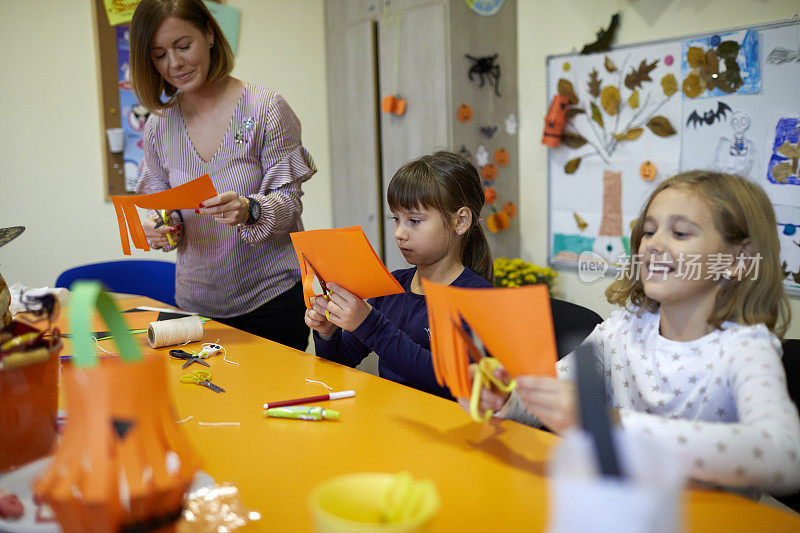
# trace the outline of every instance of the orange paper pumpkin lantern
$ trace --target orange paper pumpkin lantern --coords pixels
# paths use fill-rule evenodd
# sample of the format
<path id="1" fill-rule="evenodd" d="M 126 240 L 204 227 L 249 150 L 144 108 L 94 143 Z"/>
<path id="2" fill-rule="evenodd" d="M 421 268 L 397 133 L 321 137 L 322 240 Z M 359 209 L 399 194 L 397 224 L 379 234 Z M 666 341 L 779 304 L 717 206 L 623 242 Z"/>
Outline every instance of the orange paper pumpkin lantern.
<path id="1" fill-rule="evenodd" d="M 174 420 L 168 393 L 169 389 L 162 356 L 154 353 L 143 359 L 136 342 L 128 332 L 124 321 L 110 297 L 95 282 L 77 282 L 72 288 L 70 311 L 75 350 L 73 364 L 63 370 L 69 415 L 62 438 L 50 465 L 34 486 L 35 493 L 53 509 L 64 531 L 101 532 L 148 526 L 154 530 L 170 530 L 182 513 L 183 497 L 199 465 L 199 460 Z M 96 304 L 114 336 L 122 359 L 104 359 L 99 363 L 89 337 L 90 312 Z"/>
<path id="2" fill-rule="evenodd" d="M 492 188 L 485 188 L 484 190 L 484 194 L 485 204 L 488 204 L 493 202 L 496 201 L 498 196 L 496 191 Z"/>
<path id="3" fill-rule="evenodd" d="M 494 156 L 494 160 L 499 166 L 504 167 L 509 163 L 510 157 L 507 151 L 503 148 L 500 148 L 495 151 Z"/>
<path id="4" fill-rule="evenodd" d="M 495 213 L 494 213 L 488 217 L 486 223 L 488 228 L 490 232 L 497 233 L 504 230 L 508 228 L 510 224 L 510 220 L 508 214 L 504 211 L 500 211 Z"/>
<path id="5" fill-rule="evenodd" d="M 640 167 L 640 174 L 641 178 L 647 181 L 651 181 L 655 178 L 657 174 L 657 170 L 654 164 L 650 161 L 645 161 Z"/>
<path id="6" fill-rule="evenodd" d="M 481 168 L 481 176 L 483 180 L 490 181 L 494 181 L 497 177 L 498 169 L 494 164 L 490 163 Z"/>
<path id="7" fill-rule="evenodd" d="M 407 106 L 406 100 L 398 95 L 389 95 L 383 98 L 381 108 L 384 113 L 394 114 L 399 116 L 405 113 Z"/>
<path id="8" fill-rule="evenodd" d="M 553 99 L 552 103 L 545 118 L 545 126 L 542 140 L 542 144 L 555 148 L 559 146 L 563 129 L 566 123 L 566 111 L 569 106 L 569 97 L 560 95 L 555 95 Z"/>
<path id="9" fill-rule="evenodd" d="M 509 201 L 503 205 L 503 211 L 511 218 L 515 217 L 517 213 L 517 207 L 513 202 Z"/>
<path id="10" fill-rule="evenodd" d="M 469 105 L 462 103 L 457 110 L 457 117 L 459 121 L 463 123 L 471 120 L 473 115 L 473 111 Z"/>

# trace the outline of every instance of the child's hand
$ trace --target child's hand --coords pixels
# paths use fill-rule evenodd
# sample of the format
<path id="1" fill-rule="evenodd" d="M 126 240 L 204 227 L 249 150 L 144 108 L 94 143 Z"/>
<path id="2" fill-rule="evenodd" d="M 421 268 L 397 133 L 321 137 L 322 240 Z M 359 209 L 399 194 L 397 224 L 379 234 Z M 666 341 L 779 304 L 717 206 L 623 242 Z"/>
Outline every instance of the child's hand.
<path id="1" fill-rule="evenodd" d="M 536 416 L 549 428 L 558 433 L 562 433 L 567 429 L 579 423 L 579 416 L 577 406 L 577 395 L 574 383 L 556 378 L 533 376 L 518 376 L 516 379 L 517 385 L 516 389 L 523 403 L 528 411 Z"/>
<path id="2" fill-rule="evenodd" d="M 479 412 L 482 413 L 490 409 L 496 416 L 502 416 L 504 409 L 507 405 L 510 393 L 505 393 L 499 390 L 492 384 L 490 389 L 482 389 L 479 404 Z M 498 366 L 493 372 L 494 376 L 503 383 L 508 383 L 511 378 L 503 366 Z M 458 403 L 465 411 L 470 412 L 470 401 L 468 397 L 467 399 L 458 399 Z M 473 380 L 478 369 L 478 365 L 473 363 L 468 368 L 471 380 Z"/>
<path id="3" fill-rule="evenodd" d="M 305 322 L 309 327 L 317 332 L 319 336 L 325 340 L 331 339 L 338 329 L 336 325 L 327 320 L 325 316 L 325 306 L 328 302 L 323 297 L 319 296 L 314 298 L 312 305 L 312 309 L 306 310 L 305 317 Z"/>
<path id="4" fill-rule="evenodd" d="M 329 321 L 346 330 L 351 331 L 355 330 L 364 320 L 369 314 L 372 308 L 368 303 L 340 286 L 331 283 L 327 283 L 327 287 L 331 292 L 331 301 L 325 301 L 325 308 L 329 313 Z"/>

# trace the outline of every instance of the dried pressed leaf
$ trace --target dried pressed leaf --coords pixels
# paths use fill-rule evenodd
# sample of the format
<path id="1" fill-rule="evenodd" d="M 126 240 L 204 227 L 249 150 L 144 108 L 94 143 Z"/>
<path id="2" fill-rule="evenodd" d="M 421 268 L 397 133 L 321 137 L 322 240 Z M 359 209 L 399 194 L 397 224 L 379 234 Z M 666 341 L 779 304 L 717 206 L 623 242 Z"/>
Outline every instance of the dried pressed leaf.
<path id="1" fill-rule="evenodd" d="M 563 78 L 558 80 L 557 89 L 559 95 L 568 97 L 570 105 L 575 105 L 579 102 L 574 90 L 573 86 L 571 82 Z"/>
<path id="2" fill-rule="evenodd" d="M 699 68 L 704 65 L 706 60 L 706 56 L 702 48 L 698 47 L 689 47 L 687 54 L 687 62 L 691 68 Z"/>
<path id="3" fill-rule="evenodd" d="M 655 135 L 662 137 L 667 137 L 675 134 L 676 132 L 667 118 L 659 115 L 650 119 L 646 125 Z"/>
<path id="4" fill-rule="evenodd" d="M 779 183 L 786 183 L 788 178 L 792 175 L 791 163 L 787 162 L 783 162 L 774 166 L 771 170 L 772 177 Z"/>
<path id="5" fill-rule="evenodd" d="M 578 114 L 585 113 L 585 109 L 578 107 L 571 107 L 566 110 L 565 115 L 566 119 L 570 119 L 572 118 Z"/>
<path id="6" fill-rule="evenodd" d="M 643 128 L 632 128 L 625 132 L 613 136 L 618 141 L 629 141 L 634 140 L 641 136 L 643 132 Z"/>
<path id="7" fill-rule="evenodd" d="M 682 83 L 682 90 L 686 97 L 691 98 L 695 98 L 699 96 L 707 89 L 705 84 L 696 72 L 691 72 Z"/>
<path id="8" fill-rule="evenodd" d="M 617 67 L 616 66 L 611 59 L 607 56 L 606 55 L 604 65 L 607 71 L 610 73 L 617 71 Z"/>
<path id="9" fill-rule="evenodd" d="M 648 63 L 646 59 L 643 59 L 638 67 L 632 70 L 625 78 L 624 84 L 628 89 L 633 90 L 641 86 L 644 81 L 652 81 L 649 75 L 651 71 L 657 67 L 659 60 L 657 59 L 650 63 Z"/>
<path id="10" fill-rule="evenodd" d="M 665 95 L 669 97 L 677 91 L 677 82 L 675 77 L 671 72 L 662 78 L 661 83 L 662 89 Z"/>
<path id="11" fill-rule="evenodd" d="M 603 108 L 610 116 L 615 116 L 619 110 L 620 102 L 620 97 L 619 90 L 614 86 L 607 86 L 602 89 L 600 102 Z"/>
<path id="12" fill-rule="evenodd" d="M 561 137 L 561 141 L 567 146 L 571 148 L 579 148 L 588 142 L 584 137 L 577 133 L 573 132 L 564 132 Z"/>
<path id="13" fill-rule="evenodd" d="M 567 162 L 565 166 L 565 171 L 567 174 L 571 174 L 575 172 L 578 168 L 580 164 L 581 160 L 581 158 L 576 158 Z"/>
<path id="14" fill-rule="evenodd" d="M 717 48 L 717 52 L 719 56 L 724 58 L 735 59 L 739 53 L 740 45 L 735 41 L 722 41 Z"/>
<path id="15" fill-rule="evenodd" d="M 781 146 L 777 148 L 777 152 L 786 157 L 791 158 L 795 158 L 800 157 L 800 143 L 796 144 L 791 144 L 786 140 Z"/>
<path id="16" fill-rule="evenodd" d="M 638 90 L 634 90 L 628 100 L 628 106 L 633 109 L 635 109 L 639 107 L 640 103 L 639 96 L 639 92 Z"/>
<path id="17" fill-rule="evenodd" d="M 598 73 L 596 69 L 593 69 L 589 75 L 589 80 L 588 84 L 589 88 L 589 92 L 592 97 L 597 98 L 600 94 L 600 89 L 601 83 L 598 77 Z"/>
<path id="18" fill-rule="evenodd" d="M 595 103 L 591 101 L 591 110 L 592 120 L 599 124 L 601 128 L 604 127 L 602 116 L 599 109 Z"/>

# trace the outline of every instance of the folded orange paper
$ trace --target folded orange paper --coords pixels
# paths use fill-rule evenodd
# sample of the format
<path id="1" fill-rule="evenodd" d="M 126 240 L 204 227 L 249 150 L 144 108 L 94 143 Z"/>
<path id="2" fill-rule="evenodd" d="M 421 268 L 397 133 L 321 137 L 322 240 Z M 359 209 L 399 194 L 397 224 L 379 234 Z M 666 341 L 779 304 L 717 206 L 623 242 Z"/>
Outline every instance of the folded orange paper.
<path id="1" fill-rule="evenodd" d="M 165 209 L 169 210 L 188 209 L 196 209 L 203 200 L 216 196 L 217 192 L 208 173 L 177 187 L 146 195 L 120 196 L 111 196 L 117 217 L 122 247 L 125 255 L 131 255 L 130 244 L 128 238 L 128 230 L 136 248 L 146 251 L 150 250 L 135 206 L 147 209 Z"/>
<path id="2" fill-rule="evenodd" d="M 555 377 L 555 367 L 557 356 L 548 289 L 545 285 L 531 285 L 515 288 L 476 289 L 440 285 L 423 279 L 431 336 L 431 349 L 435 373 L 440 384 L 448 387 L 456 398 L 469 398 L 471 391 L 471 382 L 468 370 L 470 360 L 464 334 L 458 330 L 464 322 L 483 343 L 490 355 L 498 359 L 513 378 L 520 375 L 534 375 Z"/>
<path id="3" fill-rule="evenodd" d="M 363 299 L 405 292 L 402 287 L 386 268 L 373 249 L 360 226 L 342 228 L 304 231 L 290 234 L 300 264 L 306 308 L 311 308 L 311 298 L 318 296 L 313 289 L 313 281 L 316 276 L 324 291 L 326 282 L 336 283 Z"/>

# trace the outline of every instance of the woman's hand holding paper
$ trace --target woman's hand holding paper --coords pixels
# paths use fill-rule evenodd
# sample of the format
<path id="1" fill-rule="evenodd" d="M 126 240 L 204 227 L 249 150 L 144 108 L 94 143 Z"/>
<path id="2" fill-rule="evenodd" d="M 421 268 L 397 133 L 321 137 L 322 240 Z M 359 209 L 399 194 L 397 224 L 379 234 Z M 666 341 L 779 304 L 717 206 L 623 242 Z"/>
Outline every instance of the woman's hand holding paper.
<path id="1" fill-rule="evenodd" d="M 518 376 L 516 380 L 517 384 L 516 390 L 526 409 L 541 420 L 546 426 L 555 432 L 562 433 L 567 429 L 579 424 L 579 415 L 577 405 L 577 393 L 573 382 L 550 377 L 530 376 Z"/>
<path id="2" fill-rule="evenodd" d="M 316 331 L 321 338 L 328 340 L 336 333 L 339 327 L 326 319 L 325 313 L 327 301 L 323 296 L 318 296 L 313 299 L 312 309 L 307 309 L 305 315 L 305 323 L 312 329 Z"/>
<path id="3" fill-rule="evenodd" d="M 154 214 L 143 221 L 142 226 L 149 245 L 154 248 L 161 248 L 174 245 L 169 242 L 167 235 L 170 234 L 172 238 L 172 242 L 176 245 L 182 235 L 182 228 L 180 224 L 174 225 L 162 224 L 158 227 L 156 227 L 162 220 L 158 214 Z M 168 222 L 174 223 L 175 219 L 171 217 L 173 211 L 166 211 L 166 214 Z"/>
<path id="4" fill-rule="evenodd" d="M 248 209 L 248 201 L 237 193 L 233 191 L 228 191 L 203 201 L 197 211 L 201 214 L 211 214 L 216 222 L 232 226 L 245 222 L 249 216 Z"/>
<path id="5" fill-rule="evenodd" d="M 349 331 L 355 330 L 366 318 L 369 314 L 372 308 L 367 302 L 340 286 L 331 283 L 327 283 L 327 287 L 330 291 L 331 301 L 324 301 L 325 307 L 330 316 L 329 321 Z"/>

